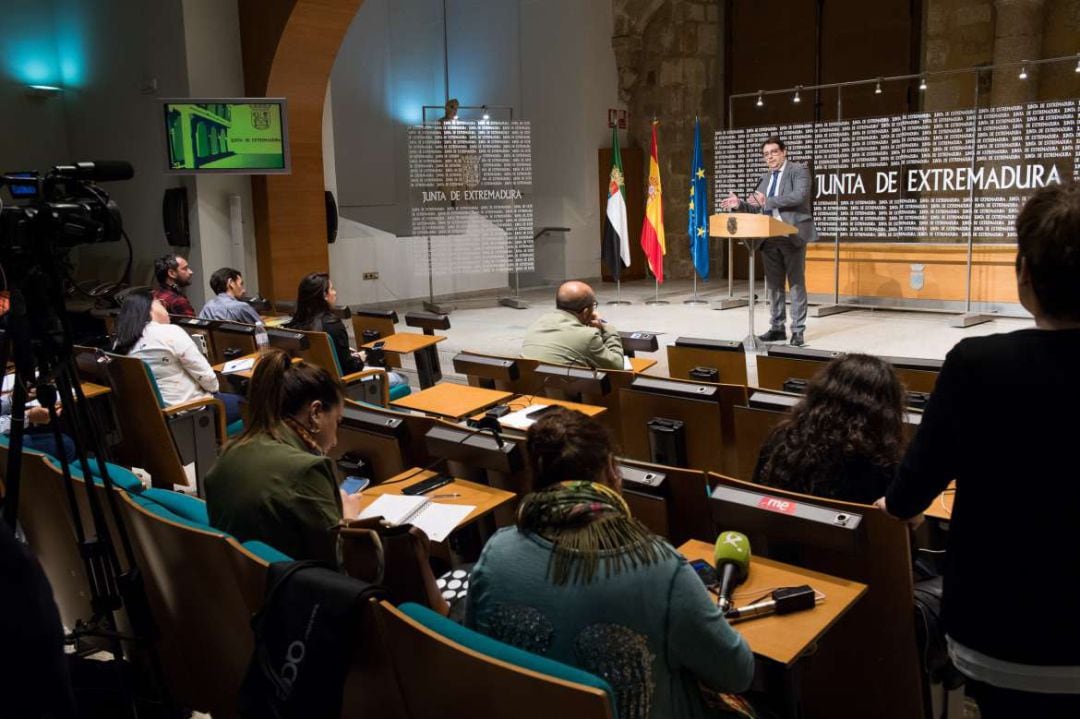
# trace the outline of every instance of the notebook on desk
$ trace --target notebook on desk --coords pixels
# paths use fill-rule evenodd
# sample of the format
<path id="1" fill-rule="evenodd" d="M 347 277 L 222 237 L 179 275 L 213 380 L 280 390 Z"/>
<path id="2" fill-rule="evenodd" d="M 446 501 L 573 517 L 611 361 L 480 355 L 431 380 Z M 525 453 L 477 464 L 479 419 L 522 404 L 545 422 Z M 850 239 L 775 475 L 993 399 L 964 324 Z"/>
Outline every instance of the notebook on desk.
<path id="1" fill-rule="evenodd" d="M 438 542 L 444 541 L 476 507 L 471 505 L 444 504 L 432 502 L 429 498 L 421 496 L 391 495 L 381 495 L 374 502 L 361 512 L 358 518 L 363 519 L 381 516 L 388 522 L 395 525 L 412 524 L 425 532 L 431 541 Z"/>

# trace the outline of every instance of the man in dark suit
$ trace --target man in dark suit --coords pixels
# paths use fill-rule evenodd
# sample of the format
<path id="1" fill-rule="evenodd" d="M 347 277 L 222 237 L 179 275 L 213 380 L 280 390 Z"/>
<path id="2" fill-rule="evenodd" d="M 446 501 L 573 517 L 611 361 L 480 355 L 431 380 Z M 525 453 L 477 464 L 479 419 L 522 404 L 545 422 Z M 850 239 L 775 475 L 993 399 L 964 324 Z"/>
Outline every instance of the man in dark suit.
<path id="1" fill-rule="evenodd" d="M 733 193 L 720 202 L 723 211 L 764 212 L 798 228 L 797 235 L 768 238 L 762 243 L 761 252 L 764 261 L 768 300 L 770 309 L 770 330 L 758 338 L 765 343 L 787 340 L 785 328 L 785 281 L 791 287 L 792 301 L 791 315 L 792 333 L 790 343 L 794 346 L 803 346 L 807 308 L 807 299 L 805 278 L 806 244 L 817 240 L 817 235 L 811 212 L 812 178 L 805 165 L 787 161 L 785 144 L 779 137 L 771 136 L 762 143 L 762 154 L 768 169 L 759 181 L 756 190 L 743 201 Z"/>

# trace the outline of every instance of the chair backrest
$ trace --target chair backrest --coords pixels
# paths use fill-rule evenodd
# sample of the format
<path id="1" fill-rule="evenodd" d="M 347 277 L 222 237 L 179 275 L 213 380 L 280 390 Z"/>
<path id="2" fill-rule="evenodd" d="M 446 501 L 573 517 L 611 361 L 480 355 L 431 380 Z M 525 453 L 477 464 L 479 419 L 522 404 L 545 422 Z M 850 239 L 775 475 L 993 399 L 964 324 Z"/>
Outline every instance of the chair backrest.
<path id="1" fill-rule="evenodd" d="M 357 455 L 368 463 L 372 480 L 378 482 L 398 474 L 409 468 L 426 466 L 430 461 L 425 442 L 425 435 L 437 421 L 433 417 L 401 412 L 346 399 L 344 416 L 338 432 L 338 442 L 332 456 L 337 460 L 347 454 Z"/>
<path id="2" fill-rule="evenodd" d="M 435 335 L 434 330 L 445 330 L 450 329 L 451 325 L 448 314 L 425 312 L 407 312 L 404 317 L 406 326 L 420 328 L 427 335 Z"/>
<path id="3" fill-rule="evenodd" d="M 716 536 L 707 501 L 709 486 L 706 473 L 701 470 L 671 467 L 621 457 L 618 463 L 623 479 L 623 493 L 634 516 L 640 519 L 655 532 L 667 538 L 673 546 L 679 546 L 689 539 L 712 541 Z M 663 523 L 649 519 L 660 514 Z"/>
<path id="4" fill-rule="evenodd" d="M 352 311 L 352 321 L 355 339 L 358 346 L 370 340 L 365 337 L 365 332 L 377 333 L 378 338 L 384 338 L 396 333 L 397 313 L 393 310 L 376 310 L 359 307 L 349 307 Z"/>
<path id="5" fill-rule="evenodd" d="M 636 389 L 628 385 L 620 390 L 621 445 L 626 456 L 640 461 L 652 461 L 648 423 L 654 418 L 677 420 L 683 422 L 686 439 L 687 467 L 720 471 L 735 464 L 735 438 L 733 412 L 736 405 L 746 404 L 746 388 L 742 386 L 705 383 L 671 379 L 663 381 L 677 385 L 717 387 L 715 396 L 709 399 L 675 396 Z"/>
<path id="6" fill-rule="evenodd" d="M 524 395 L 535 395 L 540 391 L 544 381 L 535 375 L 535 368 L 540 364 L 537 360 L 518 357 L 498 355 L 480 352 L 466 351 L 465 354 L 481 360 L 485 359 L 499 361 L 512 361 L 517 368 L 518 374 L 517 379 L 495 379 L 493 385 L 486 381 L 488 377 L 478 374 L 470 374 L 468 365 L 462 367 L 459 371 L 466 375 L 469 384 L 473 386 L 481 386 Z"/>
<path id="7" fill-rule="evenodd" d="M 880 717 L 920 719 L 923 715 L 921 680 L 914 625 L 913 581 L 908 526 L 869 506 L 784 491 L 710 473 L 709 483 L 760 494 L 786 502 L 787 512 L 764 508 L 773 504 L 757 503 L 752 510 L 746 506 L 726 519 L 718 517 L 715 528 L 748 532 L 756 552 L 809 569 L 868 584 L 868 591 L 820 643 L 813 662 L 805 663 L 802 696 L 808 714 L 835 717 Z M 806 503 L 861 517 L 856 546 L 852 552 L 804 541 L 783 546 L 777 544 L 774 536 L 782 534 L 774 523 L 808 521 L 790 513 L 792 506 Z M 758 511 L 767 521 L 756 526 L 773 526 L 774 537 L 761 546 L 755 540 L 756 527 L 739 524 L 746 511 Z M 842 676 L 845 688 L 843 701 L 836 702 L 835 683 Z"/>
<path id="8" fill-rule="evenodd" d="M 25 450 L 22 459 L 18 518 L 29 545 L 40 562 L 53 590 L 53 595 L 65 626 L 74 627 L 76 620 L 88 620 L 91 616 L 89 583 L 81 557 L 61 474 L 58 470 L 46 462 L 45 455 Z M 6 477 L 9 448 L 0 446 L 0 477 Z M 92 537 L 94 527 L 90 525 L 85 527 Z"/>
<path id="9" fill-rule="evenodd" d="M 267 563 L 225 534 L 167 518 L 149 502 L 140 502 L 129 495 L 122 495 L 122 511 L 134 545 L 137 561 L 142 570 L 151 612 L 159 630 L 158 653 L 173 700 L 185 706 L 225 716 L 235 716 L 237 694 L 253 650 L 253 636 L 250 626 L 251 615 L 262 604 Z"/>
<path id="10" fill-rule="evenodd" d="M 175 485 L 186 485 L 188 481 L 179 452 L 163 415 L 160 395 L 147 365 L 141 359 L 108 353 L 107 370 L 114 393 L 123 400 L 117 404 L 117 418 L 123 439 L 113 450 L 120 464 L 145 468 L 151 475 L 154 486 L 170 489 Z"/>
<path id="11" fill-rule="evenodd" d="M 215 351 L 213 339 L 213 329 L 218 323 L 217 321 L 183 316 L 170 315 L 170 323 L 182 327 L 193 339 L 201 351 L 205 347 L 204 355 L 213 363 L 219 362 L 215 358 L 220 354 Z"/>
<path id="12" fill-rule="evenodd" d="M 809 380 L 828 362 L 842 353 L 790 348 L 782 348 L 757 357 L 758 385 L 764 389 L 782 390 L 784 382 L 788 379 L 798 379 Z M 940 369 L 941 362 L 936 360 L 927 360 L 915 358 L 880 357 L 892 364 L 897 375 L 908 391 L 931 393 L 933 389 Z"/>
<path id="13" fill-rule="evenodd" d="M 518 719 L 548 719 L 553 716 L 580 719 L 611 719 L 613 715 L 610 687 L 592 675 L 501 643 L 446 620 L 439 623 L 433 613 L 411 604 L 397 609 L 385 601 L 377 605 L 376 614 L 384 648 L 391 660 L 409 715 L 414 718 L 471 719 L 475 717 L 514 717 Z M 438 678 L 438 686 L 432 686 L 433 678 Z"/>
<path id="14" fill-rule="evenodd" d="M 736 385 L 747 385 L 746 353 L 741 343 L 727 341 L 686 337 L 678 337 L 674 344 L 667 346 L 669 377 L 697 381 L 708 381 Z M 705 377 L 691 377 L 690 372 L 697 368 L 716 371 L 716 377 L 712 379 Z"/>
<path id="15" fill-rule="evenodd" d="M 258 344 L 256 338 L 257 326 L 231 322 L 219 322 L 211 330 L 213 353 L 211 364 L 219 364 L 238 357 L 258 352 Z"/>
<path id="16" fill-rule="evenodd" d="M 734 471 L 729 472 L 730 476 L 747 481 L 751 481 L 762 446 L 775 426 L 787 416 L 787 412 L 776 411 L 739 406 L 733 408 L 736 449 L 736 460 Z"/>
<path id="17" fill-rule="evenodd" d="M 335 350 L 328 334 L 324 332 L 301 330 L 292 330 L 298 332 L 302 332 L 308 339 L 308 348 L 297 353 L 304 361 L 323 368 L 330 372 L 334 377 L 340 379 L 343 375 Z"/>

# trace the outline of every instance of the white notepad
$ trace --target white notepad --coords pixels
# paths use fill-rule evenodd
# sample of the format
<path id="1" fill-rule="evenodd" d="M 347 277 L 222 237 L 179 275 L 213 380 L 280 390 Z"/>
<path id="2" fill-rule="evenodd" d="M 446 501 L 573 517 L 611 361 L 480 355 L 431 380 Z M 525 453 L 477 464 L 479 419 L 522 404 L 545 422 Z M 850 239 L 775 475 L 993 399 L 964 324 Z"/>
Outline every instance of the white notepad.
<path id="1" fill-rule="evenodd" d="M 365 519 L 380 516 L 393 525 L 410 524 L 423 530 L 433 542 L 442 542 L 476 507 L 471 505 L 442 504 L 433 502 L 428 497 L 401 495 L 381 495 L 374 502 L 361 512 L 358 518 Z"/>
<path id="2" fill-rule="evenodd" d="M 255 361 L 255 357 L 248 357 L 229 361 L 225 363 L 222 370 L 222 374 L 230 374 L 250 370 L 254 367 Z"/>
<path id="3" fill-rule="evenodd" d="M 526 430 L 539 419 L 541 415 L 531 418 L 527 415 L 551 405 L 535 404 L 505 415 L 499 419 L 500 425 L 507 428 L 522 430 Z"/>

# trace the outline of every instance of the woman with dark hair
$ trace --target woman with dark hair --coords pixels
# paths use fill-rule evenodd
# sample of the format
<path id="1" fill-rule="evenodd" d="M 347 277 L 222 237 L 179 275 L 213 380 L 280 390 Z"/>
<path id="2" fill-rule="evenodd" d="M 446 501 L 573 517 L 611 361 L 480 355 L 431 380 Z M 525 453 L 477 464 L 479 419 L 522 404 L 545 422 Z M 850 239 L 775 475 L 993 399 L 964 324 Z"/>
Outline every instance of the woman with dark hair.
<path id="1" fill-rule="evenodd" d="M 235 536 L 240 541 L 260 540 L 296 559 L 313 559 L 338 563 L 336 544 L 332 530 L 345 516 L 354 517 L 359 513 L 359 496 L 344 494 L 339 488 L 332 460 L 325 455 L 337 444 L 337 429 L 343 413 L 344 389 L 325 369 L 303 362 L 292 363 L 286 352 L 273 348 L 262 355 L 255 368 L 249 389 L 249 417 L 244 431 L 227 446 L 203 482 L 211 525 Z"/>
<path id="2" fill-rule="evenodd" d="M 182 328 L 170 324 L 169 316 L 161 302 L 153 297 L 149 290 L 136 290 L 127 295 L 119 312 L 112 352 L 141 359 L 150 367 L 166 406 L 171 406 L 207 397 L 212 395 L 225 404 L 227 424 L 241 419 L 242 396 L 219 392 L 219 384 L 215 373 L 188 333 Z"/>
<path id="3" fill-rule="evenodd" d="M 901 455 L 904 408 L 904 389 L 891 365 L 879 358 L 862 354 L 849 354 L 830 361 L 809 383 L 806 396 L 773 431 L 762 448 L 752 482 L 797 492 L 870 505 L 883 493 L 895 476 Z"/>
<path id="4" fill-rule="evenodd" d="M 754 657 L 742 637 L 730 628 L 694 570 L 672 547 L 632 517 L 621 495 L 612 439 L 604 427 L 581 413 L 559 408 L 545 415 L 528 430 L 527 447 L 535 491 L 524 497 L 517 512 L 517 526 L 500 530 L 489 540 L 470 578 L 466 623 L 491 637 L 584 669 L 605 679 L 614 689 L 620 719 L 717 716 L 709 707 L 734 708 L 742 701 L 719 693 L 746 690 L 753 676 Z"/>
<path id="5" fill-rule="evenodd" d="M 347 331 L 342 320 L 332 311 L 337 299 L 337 292 L 327 272 L 318 272 L 309 274 L 302 279 L 298 288 L 295 313 L 285 327 L 299 330 L 324 332 L 330 337 L 343 375 L 362 370 L 364 366 L 362 354 L 350 346 Z"/>

